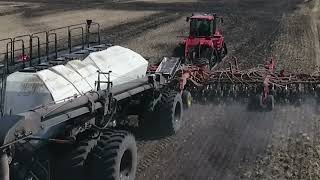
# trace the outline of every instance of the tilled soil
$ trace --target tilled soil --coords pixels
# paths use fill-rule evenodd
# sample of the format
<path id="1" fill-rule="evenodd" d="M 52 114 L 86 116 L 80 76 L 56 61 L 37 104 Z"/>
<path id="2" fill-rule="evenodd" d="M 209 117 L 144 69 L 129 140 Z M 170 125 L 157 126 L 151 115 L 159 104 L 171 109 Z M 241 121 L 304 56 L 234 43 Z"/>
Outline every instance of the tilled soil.
<path id="1" fill-rule="evenodd" d="M 320 178 L 319 167 L 320 148 L 319 135 L 319 125 L 320 121 L 319 116 L 319 105 L 314 102 L 310 101 L 301 107 L 292 107 L 282 108 L 280 112 L 274 114 L 282 114 L 286 116 L 281 121 L 277 120 L 273 124 L 273 129 L 270 142 L 265 150 L 265 154 L 258 157 L 252 167 L 248 169 L 248 166 L 240 168 L 241 176 L 242 179 L 305 179 L 311 180 Z"/>
<path id="2" fill-rule="evenodd" d="M 319 161 L 319 145 L 313 140 L 317 139 L 319 123 L 318 112 L 316 112 L 315 105 L 312 103 L 297 107 L 286 105 L 277 106 L 275 111 L 271 112 L 264 112 L 260 113 L 247 111 L 246 105 L 235 102 L 231 104 L 209 105 L 196 105 L 185 114 L 185 124 L 180 133 L 173 137 L 160 141 L 171 143 L 160 146 L 161 151 L 154 151 L 157 153 L 145 159 L 143 155 L 140 162 L 138 179 L 233 179 L 286 179 L 286 174 L 292 173 L 291 179 L 299 179 L 296 177 L 305 177 L 300 179 L 306 179 L 306 177 L 318 177 L 317 171 L 319 171 L 317 164 Z M 285 170 L 287 166 L 289 173 Z M 141 145 L 140 149 L 145 146 Z"/>
<path id="3" fill-rule="evenodd" d="M 15 10 L 6 9 L 8 15 L 2 16 L 0 20 L 9 24 L 9 31 L 22 27 L 32 32 L 38 23 L 46 27 L 55 27 L 71 21 L 76 21 L 84 17 L 82 12 L 95 17 L 95 21 L 107 23 L 102 29 L 103 40 L 129 47 L 147 57 L 153 57 L 158 60 L 163 56 L 173 56 L 173 49 L 182 38 L 177 36 L 187 35 L 188 26 L 185 20 L 185 16 L 197 11 L 215 12 L 223 16 L 225 20 L 223 30 L 230 54 L 219 67 L 226 67 L 232 56 L 238 58 L 241 68 L 249 68 L 263 63 L 266 57 L 275 56 L 278 61 L 278 68 L 296 72 L 313 72 L 318 64 L 314 30 L 311 23 L 318 22 L 318 16 L 310 16 L 315 1 L 290 0 L 198 0 L 180 1 L 176 0 L 118 1 L 89 0 L 71 1 L 53 0 L 49 1 L 41 0 L 21 0 L 19 8 L 24 11 L 17 15 Z M 311 100 L 301 106 L 283 105 L 277 105 L 273 112 L 248 112 L 245 104 L 238 102 L 219 104 L 195 105 L 184 114 L 184 125 L 178 135 L 157 139 L 150 139 L 146 137 L 138 141 L 139 155 L 137 180 L 181 180 L 195 179 L 200 180 L 211 179 L 215 180 L 232 179 L 319 179 L 319 122 L 317 104 Z M 58 19 L 70 18 L 65 22 Z M 9 18 L 13 18 L 14 22 L 10 22 Z M 25 27 L 26 22 L 31 23 Z"/>
<path id="4" fill-rule="evenodd" d="M 227 105 L 196 105 L 185 114 L 185 125 L 178 135 L 160 140 L 144 141 L 139 143 L 140 155 L 140 161 L 137 179 L 255 179 L 319 179 L 319 143 L 316 139 L 319 125 L 314 102 L 297 107 L 290 105 L 277 106 L 273 112 L 248 112 L 245 105 L 235 102 Z M 224 2 L 220 1 L 223 5 L 220 10 L 226 19 L 224 29 L 231 56 L 237 57 L 242 68 L 253 67 L 264 62 L 265 58 L 273 56 L 278 60 L 278 69 L 297 72 L 310 73 L 314 71 L 316 66 L 314 36 L 311 28 L 310 2 L 304 4 L 300 2 L 274 1 L 244 1 Z M 131 48 L 136 47 L 145 57 L 170 52 L 179 39 L 177 35 L 184 34 L 187 26 L 183 24 L 184 18 L 180 18 L 163 26 L 150 30 L 143 35 L 124 43 Z M 225 67 L 231 57 L 226 59 L 219 67 Z M 182 16 L 186 12 L 180 12 Z"/>

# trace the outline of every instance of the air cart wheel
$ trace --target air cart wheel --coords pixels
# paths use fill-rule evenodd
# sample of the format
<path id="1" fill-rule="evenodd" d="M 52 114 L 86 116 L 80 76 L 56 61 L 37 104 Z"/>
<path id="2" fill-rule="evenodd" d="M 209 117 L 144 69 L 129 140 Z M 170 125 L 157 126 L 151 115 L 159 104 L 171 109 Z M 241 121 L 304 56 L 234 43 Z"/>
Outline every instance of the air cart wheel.
<path id="1" fill-rule="evenodd" d="M 166 135 L 172 135 L 176 133 L 180 129 L 182 121 L 183 109 L 183 105 L 182 98 L 181 94 L 175 91 L 170 90 L 168 91 L 163 93 L 160 101 L 157 108 L 158 123 L 158 127 L 162 129 L 162 133 Z"/>
<path id="2" fill-rule="evenodd" d="M 185 90 L 184 92 L 183 90 L 182 97 L 183 107 L 186 109 L 188 109 L 192 106 L 193 100 L 191 93 L 189 91 Z"/>
<path id="3" fill-rule="evenodd" d="M 101 180 L 133 180 L 135 179 L 137 164 L 137 150 L 135 138 L 129 132 L 123 131 L 110 130 L 104 133 L 101 137 L 97 144 L 93 149 L 88 156 L 86 163 L 87 177 L 86 179 Z"/>

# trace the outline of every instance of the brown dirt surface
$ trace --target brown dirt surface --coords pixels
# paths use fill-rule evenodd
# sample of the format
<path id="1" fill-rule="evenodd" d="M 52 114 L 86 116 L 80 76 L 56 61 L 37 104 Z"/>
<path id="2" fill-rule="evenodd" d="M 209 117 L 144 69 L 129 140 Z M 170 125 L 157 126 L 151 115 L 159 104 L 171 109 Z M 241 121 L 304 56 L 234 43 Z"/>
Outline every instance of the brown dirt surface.
<path id="1" fill-rule="evenodd" d="M 104 7 L 100 4 L 84 6 L 89 2 L 78 3 L 80 4 L 69 2 L 64 3 L 64 1 L 57 2 L 53 1 L 29 1 L 21 2 L 9 1 L 11 2 L 4 1 L 0 1 L 0 22 L 2 25 L 0 28 L 0 38 L 3 38 L 38 32 L 74 24 L 84 23 L 86 19 L 91 19 L 100 23 L 103 28 L 107 28 L 137 20 L 143 17 L 156 13 L 155 11 L 137 11 L 110 9 L 110 7 Z"/>
<path id="2" fill-rule="evenodd" d="M 173 56 L 173 49 L 182 38 L 177 37 L 187 34 L 188 26 L 184 17 L 194 12 L 215 12 L 223 16 L 225 20 L 223 30 L 230 54 L 218 68 L 226 66 L 233 56 L 237 57 L 242 68 L 254 67 L 258 64 L 262 64 L 267 57 L 274 56 L 278 59 L 278 69 L 284 68 L 289 71 L 298 72 L 313 72 L 319 63 L 316 33 L 313 23 L 320 26 L 318 13 L 311 14 L 315 1 L 289 0 L 190 0 L 186 1 L 174 0 L 115 1 L 93 0 L 21 0 L 17 2 L 0 1 L 0 22 L 7 25 L 0 27 L 0 36 L 4 37 L 8 34 L 13 35 L 66 25 L 73 22 L 77 23 L 89 17 L 103 24 L 102 34 L 103 40 L 128 47 L 147 57 L 154 57 L 159 60 L 163 56 Z M 227 102 L 220 104 L 195 105 L 184 114 L 184 125 L 178 135 L 159 139 L 145 137 L 138 142 L 139 154 L 139 161 L 137 179 L 142 180 L 156 179 L 163 180 L 188 180 L 194 179 L 201 180 L 210 179 L 214 180 L 245 179 L 319 179 L 319 112 L 316 102 L 311 101 L 300 106 L 284 105 L 277 105 L 273 112 L 248 112 L 245 104 L 238 102 Z"/>

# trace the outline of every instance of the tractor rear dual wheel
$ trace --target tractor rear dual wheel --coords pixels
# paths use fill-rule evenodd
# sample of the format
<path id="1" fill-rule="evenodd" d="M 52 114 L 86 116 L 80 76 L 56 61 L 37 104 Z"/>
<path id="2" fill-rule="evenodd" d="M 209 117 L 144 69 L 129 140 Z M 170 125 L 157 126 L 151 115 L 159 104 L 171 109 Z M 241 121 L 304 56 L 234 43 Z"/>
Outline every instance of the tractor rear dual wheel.
<path id="1" fill-rule="evenodd" d="M 101 135 L 99 140 L 90 140 L 79 143 L 77 145 L 71 153 L 68 153 L 66 157 L 61 162 L 58 173 L 57 180 L 84 180 L 88 179 L 99 180 L 134 180 L 136 171 L 137 163 L 137 149 L 135 139 L 131 134 L 125 131 L 117 130 L 107 130 Z M 93 143 L 91 142 L 96 141 Z"/>
<path id="2" fill-rule="evenodd" d="M 173 54 L 174 56 L 179 57 L 183 57 L 184 59 L 185 53 L 184 55 L 185 51 L 185 45 L 184 44 L 180 44 L 176 47 L 175 48 Z"/>

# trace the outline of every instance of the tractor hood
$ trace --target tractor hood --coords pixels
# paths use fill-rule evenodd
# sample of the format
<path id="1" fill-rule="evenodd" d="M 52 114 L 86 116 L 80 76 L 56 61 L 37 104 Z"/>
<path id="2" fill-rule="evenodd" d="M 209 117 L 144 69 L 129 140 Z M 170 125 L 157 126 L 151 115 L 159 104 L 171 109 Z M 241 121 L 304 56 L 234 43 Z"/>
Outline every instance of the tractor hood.
<path id="1" fill-rule="evenodd" d="M 212 40 L 209 37 L 209 39 L 204 37 L 202 38 L 197 38 L 199 37 L 195 38 L 190 37 L 184 40 L 185 44 L 186 47 L 190 47 L 200 45 L 207 45 L 212 46 L 213 44 Z"/>

